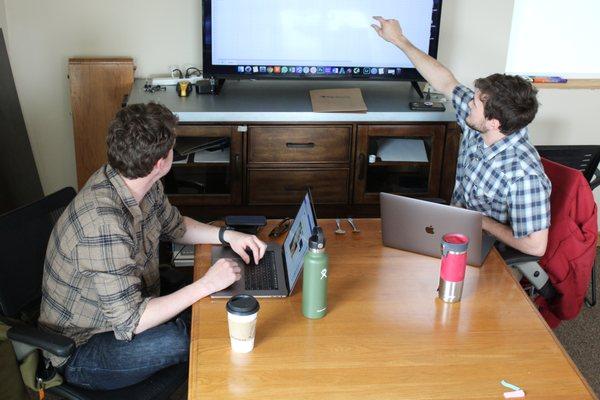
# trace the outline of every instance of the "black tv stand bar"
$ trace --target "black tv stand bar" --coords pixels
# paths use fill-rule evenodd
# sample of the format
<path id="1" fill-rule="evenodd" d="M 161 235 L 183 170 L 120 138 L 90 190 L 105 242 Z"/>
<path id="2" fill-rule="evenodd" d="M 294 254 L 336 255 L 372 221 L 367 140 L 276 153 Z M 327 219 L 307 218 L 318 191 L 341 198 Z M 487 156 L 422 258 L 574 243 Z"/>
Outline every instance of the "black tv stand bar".
<path id="1" fill-rule="evenodd" d="M 424 95 L 417 81 L 413 80 L 412 79 L 411 84 L 412 86 L 421 99 L 424 99 Z"/>

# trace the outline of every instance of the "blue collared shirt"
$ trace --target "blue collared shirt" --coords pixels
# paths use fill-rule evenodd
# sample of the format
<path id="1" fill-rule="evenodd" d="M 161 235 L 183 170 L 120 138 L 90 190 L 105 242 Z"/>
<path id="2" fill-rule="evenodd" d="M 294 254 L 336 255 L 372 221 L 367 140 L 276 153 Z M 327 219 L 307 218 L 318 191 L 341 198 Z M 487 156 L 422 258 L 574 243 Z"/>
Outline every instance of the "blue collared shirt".
<path id="1" fill-rule="evenodd" d="M 453 92 L 453 100 L 457 121 L 463 132 L 460 146 L 452 204 L 473 210 L 479 211 L 503 224 L 508 224 L 512 227 L 514 238 L 522 238 L 534 232 L 546 229 L 550 226 L 550 199 L 551 185 L 542 167 L 539 155 L 533 145 L 529 142 L 527 128 L 511 133 L 491 146 L 485 146 L 481 133 L 467 126 L 465 120 L 470 112 L 468 104 L 474 97 L 474 91 L 462 85 L 458 85 Z"/>

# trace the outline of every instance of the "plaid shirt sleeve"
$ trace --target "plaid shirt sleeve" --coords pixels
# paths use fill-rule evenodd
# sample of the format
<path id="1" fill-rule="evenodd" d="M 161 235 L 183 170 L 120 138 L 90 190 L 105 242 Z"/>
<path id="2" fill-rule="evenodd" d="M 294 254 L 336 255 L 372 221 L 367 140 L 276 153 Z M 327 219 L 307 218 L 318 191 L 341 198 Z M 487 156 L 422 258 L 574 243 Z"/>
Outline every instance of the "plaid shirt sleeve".
<path id="1" fill-rule="evenodd" d="M 510 190 L 508 210 L 510 217 L 514 237 L 519 238 L 526 237 L 532 233 L 546 229 L 550 226 L 550 198 L 549 200 L 550 189 L 544 186 L 543 180 L 538 175 L 527 175 L 515 181 L 511 186 Z"/>
<path id="2" fill-rule="evenodd" d="M 81 273 L 90 277 L 97 292 L 99 306 L 104 316 L 112 327 L 116 338 L 120 340 L 131 340 L 135 330 L 150 298 L 142 298 L 142 279 L 136 274 L 137 268 L 135 261 L 132 257 L 134 245 L 132 238 L 119 228 L 113 225 L 99 225 L 97 231 L 97 235 L 88 235 L 76 245 L 74 259 L 78 260 L 78 268 Z"/>
<path id="3" fill-rule="evenodd" d="M 456 113 L 456 119 L 459 125 L 464 132 L 466 128 L 466 119 L 470 112 L 468 104 L 474 97 L 474 93 L 472 90 L 461 84 L 459 84 L 454 88 L 453 93 L 452 100 Z"/>
<path id="4" fill-rule="evenodd" d="M 163 241 L 174 241 L 180 238 L 185 234 L 186 230 L 183 218 L 177 208 L 171 205 L 166 195 L 165 195 L 162 183 L 159 180 L 156 190 L 156 201 L 158 218 L 161 224 L 161 235 L 160 239 Z"/>

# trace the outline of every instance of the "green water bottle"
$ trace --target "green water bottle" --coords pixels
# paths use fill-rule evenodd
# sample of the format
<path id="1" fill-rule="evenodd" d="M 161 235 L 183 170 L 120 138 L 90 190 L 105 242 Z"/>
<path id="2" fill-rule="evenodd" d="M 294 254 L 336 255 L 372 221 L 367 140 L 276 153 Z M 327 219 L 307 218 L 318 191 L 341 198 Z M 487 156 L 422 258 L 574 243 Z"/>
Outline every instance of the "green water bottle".
<path id="1" fill-rule="evenodd" d="M 313 228 L 312 235 L 309 240 L 309 248 L 304 258 L 303 277 L 302 308 L 303 315 L 308 318 L 317 319 L 324 317 L 327 310 L 327 292 L 328 270 L 328 257 L 325 251 L 325 239 L 323 231 L 319 225 Z"/>

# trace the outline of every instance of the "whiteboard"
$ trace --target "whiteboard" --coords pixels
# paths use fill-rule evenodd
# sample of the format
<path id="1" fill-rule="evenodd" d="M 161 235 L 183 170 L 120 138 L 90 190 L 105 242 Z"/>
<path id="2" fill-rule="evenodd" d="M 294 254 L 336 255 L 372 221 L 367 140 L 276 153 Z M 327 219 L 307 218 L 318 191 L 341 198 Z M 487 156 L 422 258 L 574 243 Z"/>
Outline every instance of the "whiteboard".
<path id="1" fill-rule="evenodd" d="M 600 53 L 598 43 L 600 36 L 600 0 L 515 0 L 506 69 L 507 73 L 526 75 L 554 75 L 570 78 L 591 79 L 600 78 Z"/>

